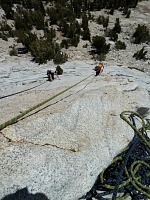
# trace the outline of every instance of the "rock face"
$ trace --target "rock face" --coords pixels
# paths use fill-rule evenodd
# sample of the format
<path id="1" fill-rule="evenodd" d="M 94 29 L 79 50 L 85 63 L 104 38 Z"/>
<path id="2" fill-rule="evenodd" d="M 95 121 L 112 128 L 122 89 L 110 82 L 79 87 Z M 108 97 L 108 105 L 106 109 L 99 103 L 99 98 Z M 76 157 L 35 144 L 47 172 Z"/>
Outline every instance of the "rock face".
<path id="1" fill-rule="evenodd" d="M 126 43 L 127 49 L 119 51 L 115 49 L 115 43 L 111 41 L 111 51 L 107 54 L 104 71 L 102 76 L 95 77 L 94 71 L 92 70 L 97 63 L 90 60 L 92 57 L 89 53 L 91 46 L 89 42 L 81 40 L 77 48 L 73 47 L 64 50 L 69 56 L 69 61 L 61 66 L 65 72 L 59 79 L 52 82 L 45 81 L 46 72 L 53 63 L 49 62 L 45 65 L 38 65 L 29 61 L 29 55 L 23 55 L 20 57 L 9 57 L 9 46 L 13 46 L 14 40 L 10 37 L 8 42 L 1 39 L 0 54 L 0 124 L 18 115 L 24 111 L 30 108 L 68 88 L 87 77 L 87 79 L 64 93 L 63 93 L 36 110 L 21 119 L 15 124 L 7 127 L 0 131 L 0 199 L 5 200 L 13 199 L 18 200 L 25 198 L 40 200 L 76 200 L 90 190 L 100 172 L 111 163 L 112 159 L 130 142 L 133 136 L 133 130 L 119 117 L 121 112 L 127 110 L 134 110 L 139 107 L 150 107 L 150 72 L 149 63 L 150 51 L 149 44 L 142 44 L 138 45 L 131 43 L 133 33 L 138 24 L 143 24 L 149 26 L 150 16 L 149 8 L 150 6 L 150 1 L 142 1 L 132 11 L 129 19 L 125 18 L 120 11 L 115 11 L 113 16 L 110 16 L 109 28 L 113 28 L 116 18 L 119 17 L 121 25 L 122 31 L 118 39 Z M 92 36 L 104 34 L 102 26 L 90 21 L 89 28 Z M 134 53 L 140 50 L 144 45 L 147 52 L 147 61 L 136 60 L 132 57 Z M 3 99 L 1 97 L 23 90 L 29 89 L 35 87 L 34 89 Z M 93 13 L 95 18 L 101 15 L 107 16 L 106 12 L 104 10 Z M 2 11 L 0 8 L 0 15 L 3 15 Z M 141 71 L 134 70 L 134 68 L 141 70 Z M 133 68 L 132 70 L 127 67 Z"/>
<path id="2" fill-rule="evenodd" d="M 34 195 L 38 193 L 49 199 L 76 200 L 87 192 L 91 188 L 95 181 L 97 176 L 112 160 L 129 142 L 133 136 L 133 131 L 119 116 L 122 111 L 127 110 L 134 110 L 138 107 L 149 107 L 150 104 L 149 91 L 150 80 L 148 76 L 141 72 L 116 66 L 106 66 L 102 76 L 95 77 L 92 69 L 95 63 L 80 61 L 65 63 L 62 67 L 65 73 L 61 76 L 61 80 L 56 80 L 45 87 L 44 85 L 39 88 L 34 88 L 34 100 L 31 92 L 20 94 L 8 99 L 1 99 L 1 109 L 3 119 L 7 116 L 9 118 L 21 109 L 19 105 L 13 109 L 15 102 L 22 101 L 21 106 L 26 109 L 34 105 L 49 95 L 49 97 L 66 88 L 80 81 L 91 74 L 89 78 L 62 94 L 55 98 L 43 107 L 37 110 L 15 124 L 7 127 L 0 132 L 0 199 L 17 191 L 27 187 L 29 194 Z M 46 71 L 45 67 L 42 72 Z"/>
<path id="3" fill-rule="evenodd" d="M 119 18 L 120 23 L 121 27 L 121 32 L 118 36 L 118 40 L 124 42 L 126 46 L 126 50 L 117 50 L 115 47 L 115 42 L 111 41 L 108 36 L 105 41 L 110 44 L 110 50 L 106 56 L 106 62 L 110 65 L 115 65 L 117 64 L 138 69 L 150 75 L 150 47 L 149 43 L 133 44 L 134 38 L 132 37 L 138 25 L 144 25 L 150 29 L 150 1 L 140 1 L 135 8 L 131 8 L 131 13 L 129 18 L 126 18 L 122 11 L 115 10 L 113 15 L 108 15 L 108 10 L 102 9 L 101 11 L 97 11 L 91 12 L 91 14 L 94 20 L 89 20 L 88 24 L 91 36 L 91 40 L 92 42 L 92 37 L 97 35 L 106 37 L 103 26 L 96 23 L 96 19 L 97 19 L 99 15 L 105 17 L 109 16 L 109 20 L 108 29 L 112 29 L 113 28 L 117 18 Z M 80 60 L 93 59 L 93 55 L 90 53 L 92 49 L 91 42 L 86 40 L 82 40 L 82 36 L 79 43 L 77 47 L 72 47 L 72 46 L 67 49 L 66 48 L 62 49 L 62 52 L 66 53 L 71 61 L 74 60 Z M 23 47 L 21 43 L 17 43 L 15 38 L 8 38 L 8 41 L 2 40 L 0 37 L 0 61 L 1 61 L 10 57 L 9 53 L 11 49 L 14 45 L 18 48 Z M 136 60 L 133 56 L 136 52 L 141 50 L 144 46 L 144 51 L 147 51 L 146 56 L 146 60 Z M 57 34 L 56 41 L 60 44 L 63 38 L 61 33 L 56 25 L 53 25 L 53 27 L 56 31 L 56 36 Z M 29 53 L 20 55 L 22 59 L 25 57 L 29 59 L 33 59 Z M 3 21 L 4 12 L 0 7 L 0 21 Z M 38 30 L 38 36 L 43 38 L 43 31 Z M 12 20 L 7 20 L 8 24 L 12 24 Z M 81 23 L 81 19 L 78 19 L 78 22 Z M 19 59 L 16 56 L 15 59 Z"/>

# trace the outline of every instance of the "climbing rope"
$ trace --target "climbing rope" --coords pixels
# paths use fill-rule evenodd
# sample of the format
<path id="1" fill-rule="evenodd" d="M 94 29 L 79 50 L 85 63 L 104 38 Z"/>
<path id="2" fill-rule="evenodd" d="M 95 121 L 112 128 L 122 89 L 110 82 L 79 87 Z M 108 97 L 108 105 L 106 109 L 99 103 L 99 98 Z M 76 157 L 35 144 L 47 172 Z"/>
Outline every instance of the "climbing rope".
<path id="1" fill-rule="evenodd" d="M 39 84 L 33 87 L 20 91 L 18 91 L 18 92 L 7 95 L 0 97 L 0 99 L 2 99 L 16 95 L 30 90 L 40 86 L 46 83 L 46 82 Z"/>
<path id="2" fill-rule="evenodd" d="M 73 85 L 66 89 L 62 91 L 48 99 L 32 107 L 27 110 L 22 112 L 22 113 L 11 119 L 6 122 L 4 122 L 4 123 L 0 125 L 0 130 L 1 130 L 8 126 L 9 125 L 11 125 L 15 123 L 19 119 L 26 115 L 32 111 L 40 107 L 41 106 L 42 106 L 53 99 L 69 90 L 70 89 L 74 87 L 87 79 L 93 75 L 91 75 L 89 76 Z"/>
<path id="3" fill-rule="evenodd" d="M 135 200 L 146 200 L 150 199 L 150 139 L 147 132 L 150 130 L 150 119 L 144 119 L 138 112 L 125 111 L 120 114 L 120 116 L 125 122 L 129 124 L 134 131 L 134 136 L 132 140 L 129 144 L 120 154 L 115 157 L 110 165 L 100 173 L 90 191 L 84 196 L 79 199 L 91 200 L 95 199 L 100 200 L 124 200 L 129 197 Z M 139 120 L 141 124 L 141 128 L 138 129 L 136 126 L 135 119 Z"/>

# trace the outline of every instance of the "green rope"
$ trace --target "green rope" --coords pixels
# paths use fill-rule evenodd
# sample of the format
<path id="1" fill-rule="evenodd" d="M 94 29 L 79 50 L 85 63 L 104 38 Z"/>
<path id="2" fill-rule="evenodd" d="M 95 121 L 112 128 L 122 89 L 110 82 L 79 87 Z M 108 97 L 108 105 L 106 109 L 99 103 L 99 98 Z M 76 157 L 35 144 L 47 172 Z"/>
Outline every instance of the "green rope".
<path id="1" fill-rule="evenodd" d="M 127 147 L 118 155 L 114 158 L 110 165 L 99 174 L 95 183 L 89 192 L 84 196 L 79 199 L 92 200 L 92 196 L 93 197 L 98 200 L 106 200 L 104 199 L 111 200 L 126 200 L 129 196 L 134 195 L 134 200 L 136 195 L 140 197 L 137 198 L 146 200 L 150 199 L 150 140 L 146 133 L 146 131 L 150 130 L 150 119 L 144 119 L 139 113 L 130 111 L 125 111 L 120 114 L 120 116 L 125 122 L 129 124 L 134 131 L 135 134 L 133 139 Z M 142 127 L 138 129 L 137 127 L 133 125 L 129 119 L 131 115 L 137 118 L 140 122 Z M 124 172 L 121 175 L 121 180 L 117 186 L 117 190 L 116 188 L 116 184 L 118 180 L 119 174 L 120 172 Z M 112 195 L 116 193 L 116 191 L 119 196 L 105 197 L 105 196 Z M 139 152 L 136 157 L 136 151 Z M 142 151 L 143 153 L 142 158 L 141 155 Z M 143 181 L 144 177 L 147 179 Z M 141 149 L 137 149 L 139 146 Z"/>
<path id="2" fill-rule="evenodd" d="M 139 134 L 139 135 L 142 139 L 147 145 L 150 149 L 150 143 L 144 136 L 144 132 L 150 128 L 150 125 L 149 124 L 145 124 L 145 122 L 143 118 L 139 113 L 131 111 L 125 111 L 121 113 L 120 116 L 125 122 L 129 124 L 134 131 Z M 132 114 L 140 118 L 142 122 L 142 128 L 140 129 L 138 129 L 134 126 L 133 125 L 124 115 L 130 115 L 128 114 Z M 150 120 L 148 119 L 147 119 L 148 121 Z"/>
<path id="3" fill-rule="evenodd" d="M 73 85 L 66 89 L 62 91 L 48 99 L 32 107 L 27 110 L 22 112 L 22 113 L 11 119 L 7 121 L 0 125 L 0 130 L 4 129 L 6 127 L 15 123 L 16 122 L 18 122 L 16 121 L 32 111 L 36 109 L 45 104 L 53 99 L 69 90 L 79 84 L 87 79 L 93 75 L 91 75 L 89 76 Z"/>

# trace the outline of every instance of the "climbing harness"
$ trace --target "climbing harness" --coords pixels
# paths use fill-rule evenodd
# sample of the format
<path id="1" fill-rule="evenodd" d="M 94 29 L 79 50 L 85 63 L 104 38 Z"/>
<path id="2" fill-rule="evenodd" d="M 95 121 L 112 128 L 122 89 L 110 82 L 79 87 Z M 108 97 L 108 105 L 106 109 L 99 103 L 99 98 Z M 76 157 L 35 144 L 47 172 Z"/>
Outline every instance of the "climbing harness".
<path id="1" fill-rule="evenodd" d="M 129 144 L 120 154 L 115 157 L 110 165 L 100 173 L 90 191 L 84 196 L 79 199 L 94 200 L 92 199 L 101 200 L 124 200 L 129 197 L 134 200 L 150 200 L 150 139 L 147 132 L 150 130 L 150 119 L 144 119 L 138 112 L 125 111 L 120 114 L 120 116 L 123 120 L 129 124 L 134 131 L 134 136 L 132 140 Z M 138 129 L 136 126 L 135 119 L 140 120 L 142 127 Z"/>
<path id="2" fill-rule="evenodd" d="M 0 130 L 1 130 L 8 126 L 8 125 L 12 125 L 13 124 L 19 119 L 26 115 L 32 111 L 40 107 L 41 106 L 42 106 L 53 99 L 69 90 L 70 89 L 74 87 L 87 79 L 93 75 L 91 75 L 89 76 L 73 85 L 66 89 L 62 91 L 48 99 L 32 107 L 25 111 L 24 111 L 20 114 L 4 123 L 0 125 Z"/>

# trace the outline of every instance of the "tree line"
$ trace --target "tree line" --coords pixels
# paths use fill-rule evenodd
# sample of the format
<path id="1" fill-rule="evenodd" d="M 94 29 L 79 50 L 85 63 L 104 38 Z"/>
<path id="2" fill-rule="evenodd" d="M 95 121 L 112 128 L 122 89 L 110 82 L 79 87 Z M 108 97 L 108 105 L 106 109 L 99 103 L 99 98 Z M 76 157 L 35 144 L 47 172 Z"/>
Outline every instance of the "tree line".
<path id="1" fill-rule="evenodd" d="M 22 52 L 30 52 L 33 57 L 34 61 L 35 61 L 41 64 L 53 59 L 54 62 L 58 64 L 65 62 L 67 59 L 67 55 L 61 52 L 62 47 L 68 49 L 71 45 L 77 47 L 80 39 L 89 41 L 94 50 L 90 53 L 96 54 L 98 59 L 103 60 L 105 59 L 105 55 L 109 52 L 110 45 L 106 43 L 105 37 L 109 37 L 111 40 L 116 42 L 116 48 L 121 49 L 125 49 L 126 45 L 121 41 L 117 41 L 118 35 L 121 31 L 120 21 L 118 17 L 112 30 L 107 29 L 109 21 L 109 14 L 113 14 L 114 9 L 120 9 L 127 18 L 130 15 L 129 8 L 136 7 L 138 0 L 67 0 L 44 0 L 46 1 L 38 0 L 0 0 L 0 5 L 5 12 L 5 19 L 1 22 L 0 27 L 0 37 L 6 40 L 9 37 L 14 37 L 18 43 L 22 43 L 27 50 Z M 89 11 L 94 11 L 104 9 L 102 8 L 108 9 L 109 13 L 107 17 L 99 16 L 96 20 L 97 24 L 102 24 L 104 29 L 105 35 L 101 36 L 98 35 L 91 38 L 91 34 L 88 26 L 89 20 L 95 20 Z M 135 39 L 135 43 L 139 43 L 149 41 L 149 30 L 144 26 L 139 25 L 136 30 L 133 36 Z M 56 30 L 52 28 L 52 24 L 58 26 L 57 31 L 60 31 L 64 39 L 59 43 L 56 42 Z M 34 29 L 43 31 L 43 36 L 39 37 L 35 32 L 33 32 Z M 8 25 L 7 22 L 8 19 L 13 20 L 14 24 L 13 28 Z M 13 46 L 11 54 L 17 54 L 17 52 Z M 76 19 L 81 19 L 81 23 Z"/>

